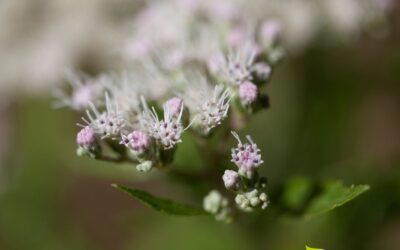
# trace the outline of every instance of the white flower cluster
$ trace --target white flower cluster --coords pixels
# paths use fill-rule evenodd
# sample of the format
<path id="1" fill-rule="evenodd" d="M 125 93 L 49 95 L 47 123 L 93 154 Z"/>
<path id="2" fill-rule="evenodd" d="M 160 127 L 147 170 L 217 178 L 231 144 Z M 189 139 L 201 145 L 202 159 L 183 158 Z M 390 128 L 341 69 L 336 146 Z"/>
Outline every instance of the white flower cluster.
<path id="1" fill-rule="evenodd" d="M 182 135 L 188 128 L 200 137 L 212 136 L 213 130 L 225 123 L 228 128 L 233 126 L 233 119 L 229 119 L 231 113 L 235 112 L 235 118 L 251 114 L 266 106 L 266 96 L 260 89 L 268 82 L 273 68 L 279 60 L 274 54 L 282 50 L 279 43 L 282 29 L 276 21 L 259 20 L 242 16 L 237 5 L 225 0 L 217 3 L 194 1 L 174 1 L 173 4 L 156 1 L 139 13 L 135 23 L 137 27 L 136 35 L 126 54 L 134 57 L 131 68 L 118 74 L 103 74 L 98 77 L 91 77 L 81 74 L 68 72 L 67 79 L 72 87 L 70 93 L 58 92 L 59 106 L 67 106 L 79 111 L 86 111 L 81 131 L 76 138 L 82 155 L 86 151 L 94 158 L 104 160 L 137 162 L 139 171 L 148 172 L 154 167 L 169 165 L 172 161 L 177 145 L 182 142 Z M 116 159 L 104 154 L 103 147 L 107 147 L 116 153 Z M 184 33 L 178 35 L 171 33 L 174 29 L 181 29 Z M 168 23 L 167 27 L 158 25 Z"/>
<path id="2" fill-rule="evenodd" d="M 233 84 L 227 79 L 207 70 L 207 63 L 199 64 L 204 70 L 183 68 L 179 71 L 172 72 L 165 69 L 153 59 L 149 59 L 134 70 L 117 74 L 104 75 L 100 77 L 85 81 L 77 74 L 70 73 L 67 78 L 72 83 L 71 95 L 64 94 L 59 96 L 59 102 L 74 109 L 86 111 L 86 115 L 82 119 L 85 123 L 77 125 L 82 126 L 82 130 L 78 135 L 77 140 L 81 150 L 92 151 L 90 155 L 98 159 L 110 159 L 102 156 L 102 143 L 114 150 L 120 156 L 114 161 L 135 161 L 152 167 L 139 167 L 140 171 L 147 172 L 155 166 L 167 165 L 172 161 L 176 146 L 182 142 L 181 137 L 185 130 L 189 129 L 201 136 L 209 136 L 212 130 L 219 126 L 229 118 L 231 102 L 238 100 L 242 107 L 247 108 L 247 114 L 241 109 L 234 110 L 245 115 L 256 111 L 262 106 L 259 88 L 265 81 L 261 83 L 246 82 Z M 89 130 L 92 138 L 88 139 L 82 135 L 87 135 Z M 254 79 L 252 74 L 248 79 Z M 88 87 L 92 91 L 85 91 Z"/>

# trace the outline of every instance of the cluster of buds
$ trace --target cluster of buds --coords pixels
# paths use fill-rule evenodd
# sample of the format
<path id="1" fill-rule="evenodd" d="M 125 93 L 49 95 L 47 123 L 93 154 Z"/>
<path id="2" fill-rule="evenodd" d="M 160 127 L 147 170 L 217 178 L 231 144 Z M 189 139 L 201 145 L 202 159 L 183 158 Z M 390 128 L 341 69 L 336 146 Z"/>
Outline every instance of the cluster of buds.
<path id="1" fill-rule="evenodd" d="M 244 211 L 249 212 L 254 211 L 252 210 L 259 207 L 263 209 L 267 208 L 269 202 L 268 199 L 267 195 L 265 192 L 261 192 L 257 189 L 254 189 L 250 191 L 237 194 L 235 198 L 235 201 L 239 208 Z"/>
<path id="2" fill-rule="evenodd" d="M 267 182 L 265 178 L 259 176 L 257 169 L 263 162 L 261 158 L 260 151 L 257 146 L 253 141 L 250 136 L 247 136 L 248 143 L 242 143 L 237 133 L 233 132 L 232 133 L 239 143 L 236 148 L 232 149 L 232 162 L 238 167 L 238 171 L 226 170 L 222 178 L 225 186 L 229 190 L 230 190 L 236 193 L 235 202 L 240 210 L 249 212 L 257 208 L 265 209 L 268 205 L 268 198 L 265 191 Z"/>
<path id="3" fill-rule="evenodd" d="M 211 190 L 208 195 L 204 197 L 203 202 L 203 206 L 204 210 L 208 212 L 214 216 L 216 220 L 221 221 L 227 223 L 231 222 L 232 218 L 232 212 L 229 206 L 229 202 L 227 198 L 223 197 L 221 193 L 216 190 Z"/>

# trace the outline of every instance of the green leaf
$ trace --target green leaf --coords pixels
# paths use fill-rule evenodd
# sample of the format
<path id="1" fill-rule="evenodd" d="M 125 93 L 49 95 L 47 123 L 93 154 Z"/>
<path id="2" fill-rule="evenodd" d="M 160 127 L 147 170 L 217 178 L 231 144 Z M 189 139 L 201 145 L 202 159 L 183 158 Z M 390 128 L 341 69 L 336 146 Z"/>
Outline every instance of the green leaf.
<path id="1" fill-rule="evenodd" d="M 306 177 L 293 177 L 286 182 L 282 189 L 278 189 L 278 192 L 275 197 L 275 202 L 273 199 L 271 204 L 275 204 L 277 213 L 282 215 L 284 219 L 300 219 L 298 218 L 309 219 L 321 215 L 345 204 L 363 193 L 369 189 L 369 185 L 353 185 L 349 187 L 345 186 L 340 180 L 332 180 L 320 182 L 316 182 Z"/>
<path id="2" fill-rule="evenodd" d="M 322 249 L 316 248 L 308 247 L 306 244 L 306 250 L 324 250 Z"/>
<path id="3" fill-rule="evenodd" d="M 194 207 L 187 205 L 178 203 L 174 201 L 154 196 L 151 194 L 142 190 L 134 189 L 126 187 L 122 185 L 112 184 L 112 187 L 122 191 L 144 203 L 146 205 L 160 212 L 164 212 L 164 213 L 172 215 L 189 216 L 206 215 L 210 215 L 201 208 Z"/>
<path id="4" fill-rule="evenodd" d="M 322 190 L 316 197 L 312 199 L 305 212 L 304 215 L 305 218 L 310 218 L 327 212 L 341 206 L 357 197 L 369 189 L 369 185 L 353 185 L 349 187 L 344 186 L 341 181 L 328 181 L 322 184 Z"/>

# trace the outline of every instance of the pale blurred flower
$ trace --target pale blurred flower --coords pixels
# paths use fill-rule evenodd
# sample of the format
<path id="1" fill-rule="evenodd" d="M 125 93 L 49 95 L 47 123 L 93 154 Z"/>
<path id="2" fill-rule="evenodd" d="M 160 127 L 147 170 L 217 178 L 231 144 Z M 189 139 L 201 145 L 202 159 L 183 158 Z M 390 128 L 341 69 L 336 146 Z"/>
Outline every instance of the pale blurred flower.
<path id="1" fill-rule="evenodd" d="M 182 99 L 177 97 L 172 97 L 174 98 L 169 99 L 165 104 L 167 108 L 170 112 L 172 116 L 178 116 L 180 113 L 183 105 L 183 101 Z"/>
<path id="2" fill-rule="evenodd" d="M 228 223 L 232 220 L 231 214 L 231 210 L 229 207 L 229 203 L 227 199 L 223 196 L 216 190 L 211 190 L 208 195 L 204 197 L 203 202 L 203 206 L 204 210 L 210 213 L 215 216 L 216 220 L 221 221 Z"/>
<path id="3" fill-rule="evenodd" d="M 269 21 L 264 21 L 261 25 L 260 37 L 263 45 L 270 46 L 274 44 L 280 39 L 281 39 L 282 33 L 282 25 L 279 21 L 275 20 L 267 20 Z"/>
<path id="4" fill-rule="evenodd" d="M 91 64 L 96 67 L 100 66 L 105 67 L 111 64 L 107 59 L 109 54 L 109 48 L 118 44 L 123 30 L 121 23 L 117 21 L 112 21 L 115 17 L 111 11 L 105 11 L 106 6 L 111 7 L 108 0 L 90 0 L 77 3 L 67 0 L 43 0 L 39 1 L 21 0 L 5 0 L 0 2 L 0 41 L 0 53 L 2 59 L 0 63 L 0 92 L 5 93 L 34 93 L 52 91 L 52 86 L 61 85 L 64 74 L 65 68 L 74 68 L 88 58 L 88 55 L 95 55 L 91 60 Z M 118 8 L 129 1 L 118 1 L 112 6 Z"/>
<path id="5" fill-rule="evenodd" d="M 101 76 L 94 78 L 88 76 L 82 73 L 71 71 L 66 71 L 66 78 L 69 83 L 72 87 L 70 95 L 60 89 L 57 89 L 54 94 L 57 99 L 58 99 L 55 103 L 55 107 L 69 107 L 75 110 L 84 110 L 89 107 L 89 103 L 93 103 L 97 105 L 101 103 L 100 97 L 103 95 L 105 88 L 105 84 L 103 76 Z"/>
<path id="6" fill-rule="evenodd" d="M 252 68 L 253 71 L 257 79 L 258 79 L 264 82 L 268 81 L 272 72 L 272 70 L 271 66 L 266 63 L 262 62 L 258 63 L 256 63 Z"/>

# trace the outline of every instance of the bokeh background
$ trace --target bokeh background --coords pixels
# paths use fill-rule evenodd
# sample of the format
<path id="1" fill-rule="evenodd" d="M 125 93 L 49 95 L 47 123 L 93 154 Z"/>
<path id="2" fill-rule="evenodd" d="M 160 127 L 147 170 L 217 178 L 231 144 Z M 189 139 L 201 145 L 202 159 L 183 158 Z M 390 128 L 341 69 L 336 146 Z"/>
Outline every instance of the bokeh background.
<path id="1" fill-rule="evenodd" d="M 187 188 L 167 178 L 161 173 L 152 172 L 149 176 L 138 175 L 132 166 L 107 164 L 77 157 L 75 151 L 76 122 L 80 119 L 79 115 L 67 109 L 57 110 L 51 109 L 51 90 L 64 83 L 62 75 L 65 68 L 74 67 L 94 75 L 101 72 L 119 69 L 124 66 L 117 53 L 118 41 L 122 41 L 128 32 L 130 21 L 143 4 L 139 1 L 118 0 L 114 1 L 98 0 L 77 1 L 57 0 L 4 0 L 0 4 L 0 249 L 10 250 L 19 249 L 172 249 L 280 249 L 287 250 L 304 249 L 305 244 L 326 249 L 370 249 L 391 250 L 400 249 L 400 7 L 395 3 L 383 32 L 374 33 L 362 32 L 354 38 L 321 44 L 321 39 L 315 39 L 300 49 L 296 48 L 278 68 L 267 90 L 271 100 L 271 108 L 256 115 L 244 132 L 251 133 L 264 153 L 265 169 L 272 187 L 294 176 L 306 176 L 316 179 L 341 179 L 347 184 L 370 184 L 370 190 L 350 203 L 327 214 L 311 220 L 288 221 L 270 217 L 257 223 L 240 223 L 225 225 L 208 218 L 190 218 L 170 217 L 153 211 L 110 187 L 110 183 L 121 183 L 145 189 L 161 196 L 196 202 Z M 190 143 L 179 147 L 177 159 L 180 163 L 193 157 Z"/>

